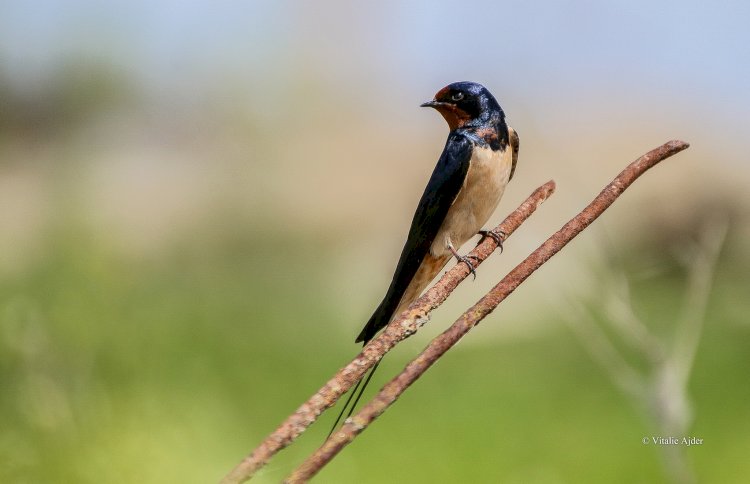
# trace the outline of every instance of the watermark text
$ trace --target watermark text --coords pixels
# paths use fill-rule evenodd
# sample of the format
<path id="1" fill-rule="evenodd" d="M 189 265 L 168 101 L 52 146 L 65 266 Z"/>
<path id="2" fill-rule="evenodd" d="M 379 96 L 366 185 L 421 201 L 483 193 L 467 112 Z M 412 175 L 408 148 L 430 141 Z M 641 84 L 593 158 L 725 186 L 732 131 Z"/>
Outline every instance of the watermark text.
<path id="1" fill-rule="evenodd" d="M 650 445 L 648 444 L 666 446 L 671 445 L 678 446 L 682 445 L 683 446 L 704 445 L 704 439 L 696 437 L 684 437 L 662 436 L 647 436 L 642 439 L 642 443 L 645 445 Z"/>

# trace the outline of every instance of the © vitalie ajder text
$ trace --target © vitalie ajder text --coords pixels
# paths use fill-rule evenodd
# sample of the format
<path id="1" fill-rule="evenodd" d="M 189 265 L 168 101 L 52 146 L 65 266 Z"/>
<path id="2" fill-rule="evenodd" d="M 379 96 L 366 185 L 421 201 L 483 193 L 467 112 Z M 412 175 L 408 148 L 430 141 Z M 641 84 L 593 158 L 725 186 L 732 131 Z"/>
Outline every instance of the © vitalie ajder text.
<path id="1" fill-rule="evenodd" d="M 694 437 L 685 437 L 681 438 L 673 437 L 659 437 L 653 436 L 652 439 L 653 443 L 659 445 L 683 445 L 688 446 L 695 445 L 699 445 L 703 444 L 703 439 Z"/>

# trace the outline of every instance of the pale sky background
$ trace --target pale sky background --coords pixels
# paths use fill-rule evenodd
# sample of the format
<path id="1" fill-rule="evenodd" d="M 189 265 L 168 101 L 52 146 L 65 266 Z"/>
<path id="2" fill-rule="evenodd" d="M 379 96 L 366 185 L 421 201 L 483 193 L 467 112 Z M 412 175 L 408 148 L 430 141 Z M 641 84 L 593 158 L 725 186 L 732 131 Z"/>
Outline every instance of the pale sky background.
<path id="1" fill-rule="evenodd" d="M 640 90 L 653 93 L 668 92 L 689 97 L 693 106 L 713 106 L 747 120 L 750 74 L 750 4 L 741 1 L 705 2 L 696 1 L 532 2 L 479 2 L 472 4 L 438 1 L 404 2 L 387 1 L 361 5 L 333 1 L 312 3 L 283 1 L 223 2 L 170 1 L 156 2 L 136 1 L 43 1 L 3 2 L 0 6 L 0 53 L 5 73 L 21 83 L 42 76 L 62 61 L 78 55 L 106 59 L 124 68 L 150 88 L 168 90 L 234 76 L 262 85 L 284 77 L 285 70 L 302 65 L 325 67 L 317 76 L 351 96 L 362 96 L 357 83 L 372 82 L 382 86 L 414 89 L 435 79 L 454 78 L 459 71 L 469 78 L 477 74 L 500 79 L 508 88 L 561 94 L 569 90 Z"/>

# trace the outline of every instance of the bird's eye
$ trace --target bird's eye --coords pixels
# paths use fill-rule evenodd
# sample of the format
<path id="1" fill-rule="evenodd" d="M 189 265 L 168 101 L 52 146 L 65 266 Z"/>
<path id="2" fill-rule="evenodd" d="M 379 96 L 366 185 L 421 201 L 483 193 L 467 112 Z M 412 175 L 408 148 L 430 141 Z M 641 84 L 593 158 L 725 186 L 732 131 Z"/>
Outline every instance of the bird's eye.
<path id="1" fill-rule="evenodd" d="M 451 100 L 456 102 L 460 101 L 464 98 L 464 94 L 461 92 L 456 92 L 451 96 Z"/>

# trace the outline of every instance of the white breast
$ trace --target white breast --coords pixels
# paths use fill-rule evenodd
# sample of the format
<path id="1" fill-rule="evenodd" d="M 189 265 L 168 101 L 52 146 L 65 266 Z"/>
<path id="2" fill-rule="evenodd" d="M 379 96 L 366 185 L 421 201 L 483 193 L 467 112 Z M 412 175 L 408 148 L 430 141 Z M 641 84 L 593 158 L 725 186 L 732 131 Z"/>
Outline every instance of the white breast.
<path id="1" fill-rule="evenodd" d="M 456 250 L 482 229 L 495 210 L 502 196 L 509 179 L 512 162 L 512 149 L 508 146 L 503 150 L 494 151 L 487 147 L 475 147 L 473 151 L 469 169 L 462 188 L 447 214 L 431 247 L 430 252 L 437 257 L 449 252 L 448 247 L 451 243 Z"/>

